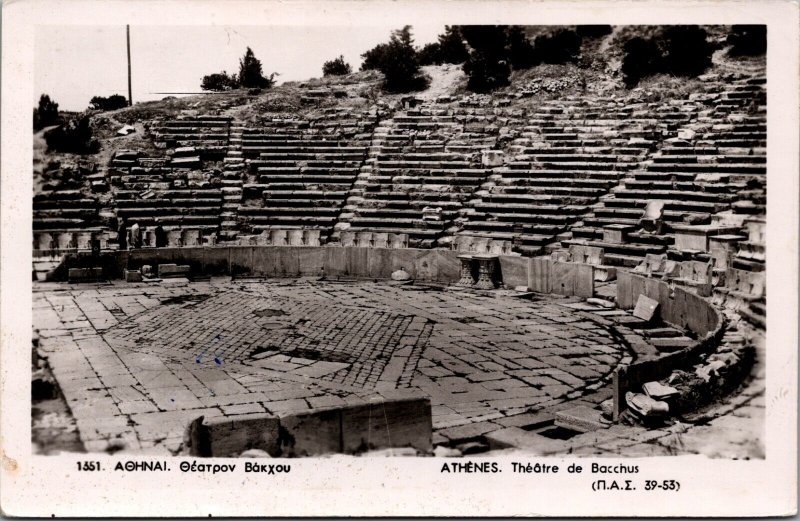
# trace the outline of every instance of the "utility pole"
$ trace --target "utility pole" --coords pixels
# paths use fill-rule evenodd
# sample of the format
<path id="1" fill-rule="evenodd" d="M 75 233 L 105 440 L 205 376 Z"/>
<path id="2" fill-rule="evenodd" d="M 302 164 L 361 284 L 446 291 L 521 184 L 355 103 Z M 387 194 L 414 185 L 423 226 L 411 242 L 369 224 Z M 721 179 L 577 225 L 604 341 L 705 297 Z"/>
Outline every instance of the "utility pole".
<path id="1" fill-rule="evenodd" d="M 131 75 L 131 61 L 130 38 L 130 26 L 126 24 L 127 57 L 128 73 L 128 105 L 132 107 L 132 98 Z"/>

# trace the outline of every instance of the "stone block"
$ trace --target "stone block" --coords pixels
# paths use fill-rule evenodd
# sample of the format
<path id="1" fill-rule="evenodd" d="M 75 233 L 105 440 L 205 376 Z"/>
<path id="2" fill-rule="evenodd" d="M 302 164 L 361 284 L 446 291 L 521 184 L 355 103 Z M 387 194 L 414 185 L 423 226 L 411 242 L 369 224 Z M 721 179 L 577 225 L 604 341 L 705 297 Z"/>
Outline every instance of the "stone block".
<path id="1" fill-rule="evenodd" d="M 635 228 L 633 226 L 622 224 L 613 224 L 603 227 L 603 241 L 607 243 L 622 244 L 626 242 L 627 234 Z"/>
<path id="2" fill-rule="evenodd" d="M 181 277 L 188 276 L 190 272 L 190 265 L 182 265 L 167 263 L 169 264 L 158 264 L 158 278 L 177 277 Z"/>
<path id="3" fill-rule="evenodd" d="M 200 417 L 194 420 L 187 426 L 184 441 L 192 456 L 213 457 L 235 457 L 248 450 L 255 449 L 262 450 L 274 456 L 279 455 L 279 422 L 278 418 L 265 414 L 246 414 L 236 416 L 209 418 Z"/>
<path id="4" fill-rule="evenodd" d="M 659 302 L 644 295 L 640 295 L 637 301 L 633 314 L 634 317 L 640 318 L 649 322 L 653 319 L 659 307 Z"/>
<path id="5" fill-rule="evenodd" d="M 529 270 L 530 260 L 529 258 L 509 256 L 499 256 L 500 273 L 498 277 L 506 287 L 515 287 L 522 286 L 527 289 L 529 278 Z"/>
<path id="6" fill-rule="evenodd" d="M 598 430 L 610 426 L 602 418 L 602 411 L 590 408 L 584 405 L 580 405 L 575 407 L 557 412 L 555 416 L 555 425 L 567 429 L 583 433 Z"/>
<path id="7" fill-rule="evenodd" d="M 430 399 L 426 398 L 410 398 L 404 399 L 375 401 L 342 409 L 342 452 L 349 453 L 392 447 L 412 447 L 422 452 L 429 452 L 432 448 L 432 420 Z"/>
<path id="8" fill-rule="evenodd" d="M 142 276 L 142 272 L 138 270 L 125 270 L 125 282 L 142 282 L 143 278 Z"/>

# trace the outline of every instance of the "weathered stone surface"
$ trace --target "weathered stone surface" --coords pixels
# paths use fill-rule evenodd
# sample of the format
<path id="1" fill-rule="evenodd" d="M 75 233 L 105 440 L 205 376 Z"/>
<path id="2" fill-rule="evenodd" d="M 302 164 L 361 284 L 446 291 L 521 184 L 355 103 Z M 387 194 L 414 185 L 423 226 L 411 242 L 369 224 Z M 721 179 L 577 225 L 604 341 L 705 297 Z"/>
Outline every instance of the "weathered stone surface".
<path id="1" fill-rule="evenodd" d="M 96 267 L 98 268 L 69 268 L 68 273 L 68 280 L 71 282 L 85 282 L 96 281 L 102 279 L 103 272 L 102 268 Z"/>
<path id="2" fill-rule="evenodd" d="M 633 316 L 650 322 L 655 316 L 659 306 L 659 302 L 644 295 L 640 295 L 633 312 Z"/>
<path id="3" fill-rule="evenodd" d="M 186 435 L 184 439 L 191 455 L 209 457 L 235 457 L 251 449 L 257 449 L 262 450 L 272 455 L 277 455 L 279 450 L 279 419 L 273 416 L 264 414 L 250 414 L 236 416 L 213 418 L 198 417 L 187 425 Z"/>
<path id="4" fill-rule="evenodd" d="M 280 450 L 282 456 L 310 456 L 341 452 L 342 446 L 342 424 L 341 409 L 326 409 L 307 413 L 283 415 L 280 419 Z"/>
<path id="5" fill-rule="evenodd" d="M 429 452 L 432 447 L 432 421 L 430 400 L 426 398 L 376 401 L 342 409 L 342 451 L 348 453 L 390 447 L 412 447 L 423 452 Z"/>
<path id="6" fill-rule="evenodd" d="M 190 266 L 186 265 L 181 265 L 173 264 L 167 263 L 169 264 L 158 264 L 158 274 L 159 278 L 176 277 L 182 277 L 188 275 L 190 272 Z"/>

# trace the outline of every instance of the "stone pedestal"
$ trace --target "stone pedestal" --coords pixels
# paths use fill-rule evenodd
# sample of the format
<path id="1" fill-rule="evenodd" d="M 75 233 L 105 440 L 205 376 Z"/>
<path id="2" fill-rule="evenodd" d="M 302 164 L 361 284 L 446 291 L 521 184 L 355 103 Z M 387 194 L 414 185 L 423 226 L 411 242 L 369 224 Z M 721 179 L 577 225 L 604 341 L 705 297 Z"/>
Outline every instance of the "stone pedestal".
<path id="1" fill-rule="evenodd" d="M 458 258 L 461 263 L 460 279 L 456 284 L 457 286 L 466 287 L 471 287 L 476 283 L 472 275 L 472 261 L 473 257 L 470 255 L 459 255 Z"/>
<path id="2" fill-rule="evenodd" d="M 473 257 L 478 264 L 478 268 L 479 272 L 478 279 L 475 284 L 475 288 L 484 290 L 495 289 L 494 277 L 497 258 L 496 256 L 488 255 L 477 255 Z"/>

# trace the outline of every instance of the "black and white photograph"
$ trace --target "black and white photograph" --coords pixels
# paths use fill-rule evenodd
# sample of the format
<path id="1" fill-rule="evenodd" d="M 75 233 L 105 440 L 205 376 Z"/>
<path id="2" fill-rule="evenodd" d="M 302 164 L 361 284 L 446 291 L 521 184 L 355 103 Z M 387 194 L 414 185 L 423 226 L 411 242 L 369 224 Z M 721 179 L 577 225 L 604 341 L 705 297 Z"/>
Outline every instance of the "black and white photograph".
<path id="1" fill-rule="evenodd" d="M 797 365 L 797 345 L 767 345 L 767 252 L 788 270 L 797 263 L 796 221 L 781 242 L 781 223 L 773 220 L 767 249 L 767 180 L 782 174 L 796 187 L 798 172 L 774 167 L 772 114 L 798 109 L 775 103 L 773 91 L 798 88 L 767 81 L 768 40 L 777 29 L 757 18 L 736 23 L 663 23 L 546 23 L 464 19 L 446 14 L 428 20 L 415 16 L 347 23 L 269 23 L 91 22 L 37 25 L 31 28 L 31 89 L 25 89 L 29 123 L 2 127 L 33 141 L 25 192 L 2 202 L 30 209 L 30 263 L 15 275 L 31 292 L 13 305 L 16 313 L 30 313 L 30 341 L 15 335 L 14 358 L 30 375 L 30 456 L 52 463 L 70 457 L 68 471 L 115 483 L 126 472 L 177 474 L 245 468 L 269 472 L 271 488 L 311 458 L 317 465 L 410 462 L 456 489 L 460 473 L 521 479 L 584 465 L 587 490 L 635 489 L 679 493 L 690 484 L 667 474 L 639 475 L 640 462 L 689 461 L 743 465 L 796 456 L 768 443 L 769 367 Z M 795 423 L 796 373 L 792 388 L 783 388 L 782 414 Z M 772 306 L 769 315 L 791 328 L 797 287 L 790 307 Z M 4 290 L 6 313 L 15 297 Z M 785 151 L 791 169 L 797 149 Z"/>

